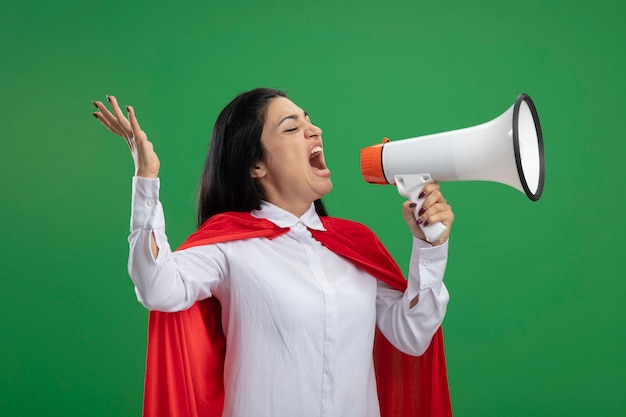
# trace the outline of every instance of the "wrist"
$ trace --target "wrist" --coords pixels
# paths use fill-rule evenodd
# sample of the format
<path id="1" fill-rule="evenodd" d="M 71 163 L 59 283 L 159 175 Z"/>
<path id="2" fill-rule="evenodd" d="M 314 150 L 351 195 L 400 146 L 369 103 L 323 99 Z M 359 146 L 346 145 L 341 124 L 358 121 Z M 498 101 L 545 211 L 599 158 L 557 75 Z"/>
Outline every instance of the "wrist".
<path id="1" fill-rule="evenodd" d="M 158 172 L 154 172 L 146 171 L 140 169 L 140 170 L 137 171 L 136 176 L 140 177 L 145 178 L 155 179 L 158 178 Z"/>

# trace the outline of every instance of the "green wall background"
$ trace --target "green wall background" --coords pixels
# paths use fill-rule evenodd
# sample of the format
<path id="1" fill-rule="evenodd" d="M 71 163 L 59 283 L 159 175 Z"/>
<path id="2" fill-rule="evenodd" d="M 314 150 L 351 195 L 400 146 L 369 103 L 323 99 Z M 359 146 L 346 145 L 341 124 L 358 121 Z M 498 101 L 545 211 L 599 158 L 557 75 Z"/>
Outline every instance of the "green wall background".
<path id="1" fill-rule="evenodd" d="M 161 159 L 162 194 L 172 246 L 193 231 L 196 189 L 211 127 L 220 109 L 238 92 L 261 85 L 283 89 L 322 126 L 335 188 L 325 201 L 332 214 L 365 222 L 378 233 L 402 266 L 406 266 L 411 242 L 399 215 L 402 200 L 393 187 L 368 185 L 360 177 L 358 149 L 379 142 L 383 136 L 398 139 L 476 125 L 502 114 L 522 91 L 530 94 L 537 106 L 545 136 L 547 175 L 544 197 L 535 204 L 510 187 L 488 183 L 446 183 L 442 187 L 456 214 L 446 279 L 452 298 L 444 326 L 453 406 L 456 416 L 626 416 L 624 315 L 626 280 L 618 259 L 624 258 L 624 81 L 625 8 L 622 1 L 466 1 L 428 2 L 415 0 L 294 2 L 130 1 L 91 2 L 70 0 L 49 3 L 10 0 L 0 4 L 0 91 L 1 95 L 0 210 L 0 416 L 135 416 L 140 415 L 147 313 L 136 301 L 126 267 L 132 161 L 122 140 L 107 133 L 90 114 L 92 101 L 114 93 L 123 104 L 133 104 Z"/>

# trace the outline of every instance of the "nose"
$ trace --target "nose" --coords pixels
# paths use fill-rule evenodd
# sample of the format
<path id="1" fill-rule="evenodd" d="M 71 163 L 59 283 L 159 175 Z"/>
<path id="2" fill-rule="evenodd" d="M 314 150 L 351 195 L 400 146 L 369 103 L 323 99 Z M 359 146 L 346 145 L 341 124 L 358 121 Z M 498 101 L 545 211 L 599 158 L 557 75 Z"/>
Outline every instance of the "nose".
<path id="1" fill-rule="evenodd" d="M 309 122 L 308 123 L 305 131 L 306 133 L 307 138 L 321 137 L 322 133 L 322 129 L 313 124 Z"/>

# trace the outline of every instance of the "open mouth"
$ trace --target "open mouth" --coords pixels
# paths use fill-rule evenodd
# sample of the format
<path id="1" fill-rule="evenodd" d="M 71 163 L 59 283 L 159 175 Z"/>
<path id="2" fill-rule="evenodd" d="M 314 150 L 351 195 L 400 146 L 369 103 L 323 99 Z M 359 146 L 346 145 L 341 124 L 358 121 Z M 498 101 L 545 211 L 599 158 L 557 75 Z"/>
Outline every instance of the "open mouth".
<path id="1" fill-rule="evenodd" d="M 315 146 L 311 151 L 309 158 L 309 163 L 311 167 L 319 171 L 326 170 L 327 168 L 323 156 L 323 148 L 319 146 Z"/>

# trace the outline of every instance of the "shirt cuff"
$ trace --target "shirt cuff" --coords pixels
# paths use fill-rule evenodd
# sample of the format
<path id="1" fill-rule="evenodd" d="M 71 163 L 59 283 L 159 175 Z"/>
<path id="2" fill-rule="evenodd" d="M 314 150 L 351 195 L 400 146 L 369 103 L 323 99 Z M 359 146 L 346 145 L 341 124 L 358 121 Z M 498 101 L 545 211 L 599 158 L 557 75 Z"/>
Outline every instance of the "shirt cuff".
<path id="1" fill-rule="evenodd" d="M 436 246 L 432 246 L 428 243 L 419 239 L 413 238 L 413 247 L 410 262 L 408 285 L 407 291 L 410 299 L 418 295 L 421 290 L 429 288 L 439 288 L 442 284 L 447 263 L 448 253 L 448 241 L 441 245 Z"/>
<path id="2" fill-rule="evenodd" d="M 156 178 L 157 179 L 134 176 L 132 180 L 131 218 L 130 225 L 131 231 L 137 229 L 157 229 L 165 227 L 165 223 L 162 205 L 159 199 L 160 180 Z"/>

